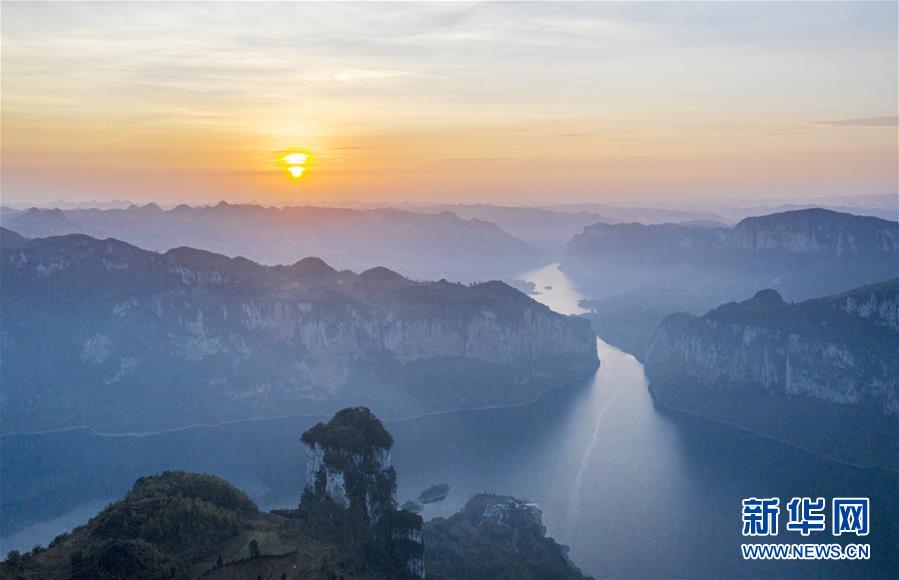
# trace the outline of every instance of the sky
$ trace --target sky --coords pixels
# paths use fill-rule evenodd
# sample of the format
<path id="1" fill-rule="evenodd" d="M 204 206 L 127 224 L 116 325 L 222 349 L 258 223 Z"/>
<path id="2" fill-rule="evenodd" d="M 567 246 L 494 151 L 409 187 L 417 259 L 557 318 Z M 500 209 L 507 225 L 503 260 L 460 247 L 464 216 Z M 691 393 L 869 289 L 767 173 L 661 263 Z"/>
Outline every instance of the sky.
<path id="1" fill-rule="evenodd" d="M 704 197 L 741 202 L 897 193 L 897 6 L 896 2 L 576 3 L 556 2 L 466 3 L 62 2 L 3 2 L 0 26 L 0 130 L 0 200 L 4 203 L 121 199 L 167 203 L 249 202 L 278 205 L 414 202 L 489 202 L 506 204 L 675 202 Z M 295 149 L 312 154 L 300 179 L 293 179 L 279 159 Z"/>

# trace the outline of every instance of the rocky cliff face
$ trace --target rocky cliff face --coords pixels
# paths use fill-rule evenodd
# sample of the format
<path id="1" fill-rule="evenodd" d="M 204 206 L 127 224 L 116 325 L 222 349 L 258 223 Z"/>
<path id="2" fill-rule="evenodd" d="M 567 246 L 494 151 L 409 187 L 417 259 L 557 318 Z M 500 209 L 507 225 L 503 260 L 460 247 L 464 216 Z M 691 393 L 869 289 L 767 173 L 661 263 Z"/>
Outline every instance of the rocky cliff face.
<path id="1" fill-rule="evenodd" d="M 707 413 L 751 428 L 761 407 L 780 407 L 776 413 L 769 413 L 761 430 L 772 433 L 790 432 L 780 421 L 801 424 L 806 419 L 833 426 L 841 417 L 847 427 L 861 425 L 862 438 L 873 438 L 857 445 L 862 448 L 843 457 L 866 457 L 877 454 L 875 447 L 895 448 L 895 440 L 890 442 L 899 421 L 899 378 L 896 373 L 899 350 L 897 311 L 899 307 L 899 281 L 892 281 L 798 304 L 786 304 L 776 292 L 766 289 L 747 302 L 727 304 L 701 317 L 680 314 L 669 316 L 660 326 L 646 357 L 646 371 L 651 381 L 650 390 L 658 400 L 679 407 Z M 807 436 L 817 435 L 821 431 L 812 428 Z M 738 402 L 747 405 L 740 410 Z"/>
<path id="2" fill-rule="evenodd" d="M 327 410 L 354 403 L 368 403 L 393 416 L 426 410 L 521 401 L 535 396 L 542 388 L 584 375 L 597 366 L 594 338 L 586 322 L 558 315 L 498 281 L 470 286 L 445 282 L 414 282 L 381 267 L 358 274 L 337 271 L 313 257 L 289 266 L 264 267 L 241 258 L 232 259 L 184 247 L 158 255 L 121 242 L 75 235 L 14 243 L 2 249 L 4 323 L 0 339 L 4 383 L 5 431 L 84 425 L 113 429 L 149 429 L 245 417 Z"/>
<path id="3" fill-rule="evenodd" d="M 366 407 L 340 410 L 327 424 L 319 423 L 302 435 L 306 457 L 306 486 L 303 501 L 321 501 L 328 500 L 341 509 L 359 511 L 370 524 L 375 524 L 396 509 L 396 474 L 391 463 L 390 449 L 393 442 L 381 423 Z"/>
<path id="4" fill-rule="evenodd" d="M 393 440 L 381 423 L 366 407 L 342 409 L 327 424 L 319 423 L 302 435 L 307 457 L 307 481 L 299 508 L 305 518 L 319 527 L 323 533 L 348 551 L 369 554 L 372 566 L 391 569 L 403 576 L 421 578 L 425 576 L 420 516 L 396 508 L 396 473 L 391 464 L 390 455 Z"/>
<path id="5" fill-rule="evenodd" d="M 895 255 L 899 250 L 899 227 L 896 223 L 872 217 L 857 216 L 821 209 L 811 209 L 747 218 L 736 225 L 726 241 L 729 246 L 754 251 L 778 251 L 803 255 L 823 255 L 839 258 L 850 256 L 857 257 L 882 253 Z"/>

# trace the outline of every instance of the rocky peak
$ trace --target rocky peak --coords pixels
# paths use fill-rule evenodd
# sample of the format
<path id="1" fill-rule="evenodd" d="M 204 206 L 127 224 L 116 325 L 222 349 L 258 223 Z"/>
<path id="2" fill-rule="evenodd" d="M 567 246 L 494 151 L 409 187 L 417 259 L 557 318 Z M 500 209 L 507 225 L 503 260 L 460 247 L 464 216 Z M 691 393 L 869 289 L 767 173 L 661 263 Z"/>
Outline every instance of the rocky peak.
<path id="1" fill-rule="evenodd" d="M 527 528 L 539 536 L 543 536 L 546 530 L 542 523 L 542 512 L 537 505 L 514 497 L 490 494 L 480 494 L 471 499 L 464 509 L 464 513 L 470 517 L 475 524 L 482 525 L 489 523 L 499 526 L 510 527 L 513 523 L 520 528 Z"/>
<path id="2" fill-rule="evenodd" d="M 364 271 L 360 274 L 360 278 L 365 280 L 387 282 L 406 280 L 403 276 L 385 267 L 378 266 Z"/>
<path id="3" fill-rule="evenodd" d="M 315 525 L 320 525 L 347 549 L 363 547 L 363 551 L 380 555 L 377 559 L 391 562 L 400 577 L 424 577 L 422 521 L 418 515 L 396 508 L 396 473 L 391 463 L 390 450 L 394 441 L 380 421 L 367 407 L 352 407 L 340 411 L 327 423 L 318 423 L 301 436 L 307 458 L 307 479 L 299 510 Z"/>
<path id="4" fill-rule="evenodd" d="M 301 437 L 307 455 L 307 470 L 306 487 L 303 497 L 303 503 L 331 502 L 342 509 L 363 515 L 371 525 L 396 508 L 396 475 L 391 463 L 390 450 L 394 441 L 381 422 L 367 407 L 352 407 L 338 412 L 327 424 L 319 423 L 308 430 Z"/>
<path id="5" fill-rule="evenodd" d="M 723 305 L 716 309 L 710 314 L 713 316 L 720 316 L 744 313 L 750 311 L 763 311 L 787 305 L 778 291 L 771 289 L 765 289 L 758 292 L 751 298 L 741 302 L 731 302 Z"/>
<path id="6" fill-rule="evenodd" d="M 306 257 L 293 264 L 290 268 L 292 273 L 301 278 L 318 278 L 333 277 L 337 275 L 337 271 L 323 260 L 317 257 Z"/>
<path id="7" fill-rule="evenodd" d="M 757 292 L 753 297 L 753 298 L 744 302 L 744 306 L 767 308 L 779 306 L 785 303 L 782 297 L 776 290 L 770 289 L 766 289 Z"/>

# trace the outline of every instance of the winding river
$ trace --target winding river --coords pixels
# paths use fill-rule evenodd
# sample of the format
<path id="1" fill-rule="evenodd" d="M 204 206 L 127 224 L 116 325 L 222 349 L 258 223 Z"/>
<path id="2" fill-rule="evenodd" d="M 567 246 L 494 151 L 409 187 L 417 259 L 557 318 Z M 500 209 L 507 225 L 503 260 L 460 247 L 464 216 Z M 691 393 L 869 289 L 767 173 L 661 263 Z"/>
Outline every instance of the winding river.
<path id="1" fill-rule="evenodd" d="M 452 487 L 446 500 L 425 507 L 425 518 L 451 515 L 474 493 L 484 491 L 515 495 L 538 502 L 549 534 L 570 548 L 570 558 L 590 576 L 619 578 L 784 577 L 895 577 L 899 570 L 899 481 L 894 473 L 866 470 L 830 462 L 783 444 L 698 418 L 668 412 L 653 405 L 641 364 L 632 356 L 598 340 L 601 368 L 585 383 L 550 390 L 534 402 L 515 406 L 441 413 L 386 422 L 396 442 L 393 457 L 399 476 L 399 500 L 411 499 L 434 482 L 446 482 Z M 48 511 L 44 521 L 2 538 L 2 549 L 27 548 L 81 522 L 108 500 L 122 496 L 136 477 L 170 468 L 217 473 L 249 492 L 265 508 L 295 504 L 303 483 L 303 461 L 298 442 L 299 433 L 322 417 L 307 416 L 192 427 L 171 432 L 110 437 L 84 430 L 4 437 L 3 468 L 11 471 L 33 460 L 58 473 L 43 489 L 30 490 L 39 501 L 22 503 L 21 510 Z M 871 561 L 833 562 L 744 562 L 740 555 L 740 499 L 752 496 L 850 496 L 872 497 Z M 520 276 L 537 287 L 535 298 L 562 314 L 578 314 L 580 295 L 555 264 Z M 78 487 L 76 508 L 64 516 L 52 515 L 46 498 L 57 498 L 66 482 Z M 777 538 L 785 542 L 802 542 L 799 534 Z M 815 542 L 834 542 L 829 533 Z"/>
<path id="2" fill-rule="evenodd" d="M 397 439 L 396 466 L 403 479 L 400 491 L 409 495 L 435 481 L 445 481 L 454 486 L 446 504 L 428 508 L 425 516 L 446 515 L 456 510 L 470 493 L 485 490 L 524 496 L 540 503 L 549 535 L 571 548 L 570 557 L 584 572 L 599 577 L 626 578 L 895 577 L 899 572 L 899 482 L 895 474 L 832 463 L 785 444 L 699 418 L 665 411 L 652 403 L 642 365 L 635 358 L 599 340 L 601 367 L 589 381 L 576 387 L 550 391 L 534 404 L 517 408 L 457 413 L 429 419 L 426 425 L 415 421 L 393 423 L 389 427 Z M 753 496 L 775 496 L 788 499 L 794 496 L 870 496 L 872 503 L 872 560 L 864 562 L 745 562 L 741 556 L 741 499 Z M 579 314 L 581 296 L 555 264 L 520 276 L 537 287 L 537 299 L 560 313 Z M 802 542 L 800 534 L 781 535 L 779 542 Z M 835 540 L 828 534 L 810 541 L 830 543 Z"/>

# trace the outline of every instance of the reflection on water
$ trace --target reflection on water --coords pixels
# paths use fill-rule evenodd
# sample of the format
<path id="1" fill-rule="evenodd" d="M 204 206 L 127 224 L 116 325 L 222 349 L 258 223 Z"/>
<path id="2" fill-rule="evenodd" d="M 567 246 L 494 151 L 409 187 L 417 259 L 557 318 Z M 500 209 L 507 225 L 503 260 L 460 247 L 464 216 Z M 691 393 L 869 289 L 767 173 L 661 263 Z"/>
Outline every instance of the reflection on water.
<path id="1" fill-rule="evenodd" d="M 563 314 L 582 314 L 586 312 L 580 305 L 580 300 L 584 298 L 577 290 L 568 276 L 560 270 L 558 264 L 554 263 L 538 269 L 521 274 L 518 278 L 534 284 L 537 292 L 533 298 L 549 307 L 556 312 Z"/>

